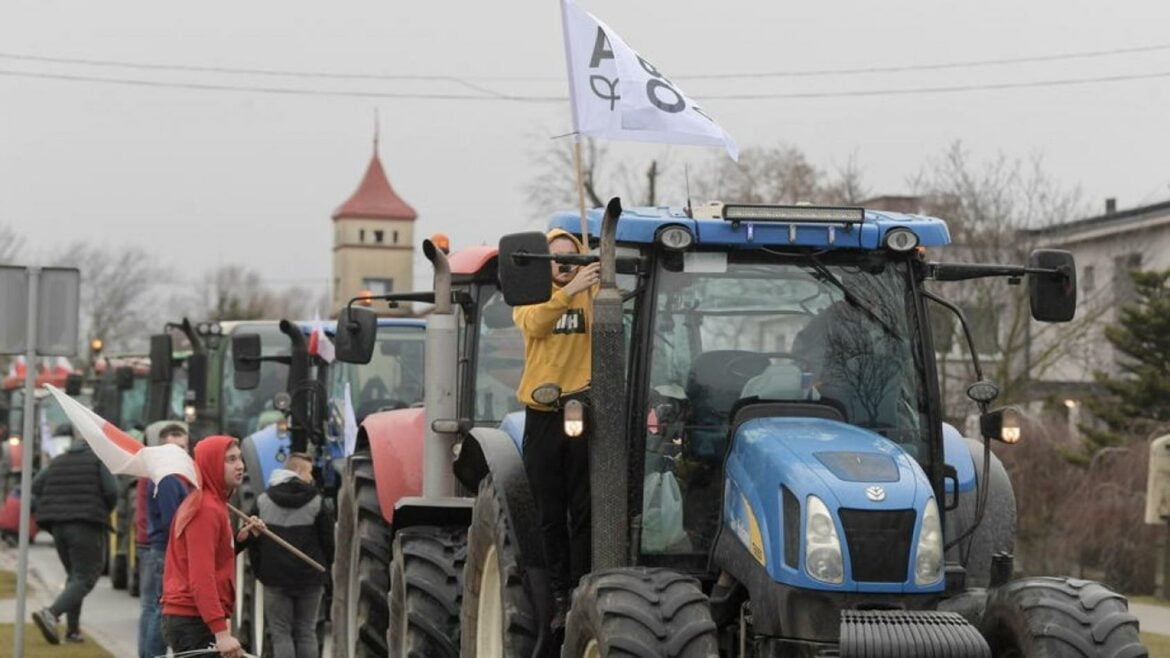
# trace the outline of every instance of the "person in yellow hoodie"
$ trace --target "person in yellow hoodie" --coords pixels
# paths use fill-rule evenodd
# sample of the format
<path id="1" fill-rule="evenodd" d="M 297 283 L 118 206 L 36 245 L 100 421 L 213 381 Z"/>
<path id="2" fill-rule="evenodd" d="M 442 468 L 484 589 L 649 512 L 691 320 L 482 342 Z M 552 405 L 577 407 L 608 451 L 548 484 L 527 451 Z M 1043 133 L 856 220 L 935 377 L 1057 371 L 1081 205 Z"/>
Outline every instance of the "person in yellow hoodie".
<path id="1" fill-rule="evenodd" d="M 581 266 L 569 266 L 552 262 L 553 291 L 545 303 L 514 308 L 513 320 L 523 334 L 525 345 L 525 366 L 516 396 L 526 407 L 523 447 L 523 462 L 541 520 L 546 560 L 550 571 L 556 609 L 551 625 L 555 629 L 563 627 L 571 590 L 590 567 L 590 510 L 587 435 L 590 423 L 586 422 L 586 435 L 571 438 L 564 434 L 562 409 L 537 403 L 533 398 L 533 391 L 543 384 L 557 384 L 562 392 L 562 399 L 588 396 L 591 372 L 592 302 L 600 272 L 598 263 Z M 582 245 L 571 233 L 554 229 L 548 235 L 550 253 L 583 253 Z"/>

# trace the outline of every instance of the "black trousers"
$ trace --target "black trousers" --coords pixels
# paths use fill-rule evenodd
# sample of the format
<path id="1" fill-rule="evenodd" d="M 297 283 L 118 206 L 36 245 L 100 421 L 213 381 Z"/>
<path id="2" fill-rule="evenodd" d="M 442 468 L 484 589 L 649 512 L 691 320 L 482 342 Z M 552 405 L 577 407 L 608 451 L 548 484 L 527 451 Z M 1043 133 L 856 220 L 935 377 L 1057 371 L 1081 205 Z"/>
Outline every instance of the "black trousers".
<path id="1" fill-rule="evenodd" d="M 80 631 L 80 615 L 83 600 L 93 589 L 101 575 L 107 536 L 107 529 L 101 524 L 79 521 L 53 523 L 52 532 L 55 549 L 67 575 L 66 585 L 49 608 L 55 616 L 65 615 L 68 632 L 75 633 Z"/>
<path id="2" fill-rule="evenodd" d="M 193 616 L 184 616 L 164 614 L 162 618 L 162 630 L 164 639 L 168 647 L 175 653 L 208 649 L 206 656 L 219 656 L 215 648 L 215 637 L 201 617 Z M 190 657 L 203 654 L 186 654 Z"/>
<path id="3" fill-rule="evenodd" d="M 586 419 L 586 433 L 579 437 L 567 437 L 563 430 L 563 413 L 559 411 L 543 411 L 527 408 L 523 452 L 523 461 L 538 511 L 543 532 L 545 555 L 551 576 L 554 593 L 568 593 L 589 570 L 591 561 L 589 472 L 587 447 L 590 422 Z"/>

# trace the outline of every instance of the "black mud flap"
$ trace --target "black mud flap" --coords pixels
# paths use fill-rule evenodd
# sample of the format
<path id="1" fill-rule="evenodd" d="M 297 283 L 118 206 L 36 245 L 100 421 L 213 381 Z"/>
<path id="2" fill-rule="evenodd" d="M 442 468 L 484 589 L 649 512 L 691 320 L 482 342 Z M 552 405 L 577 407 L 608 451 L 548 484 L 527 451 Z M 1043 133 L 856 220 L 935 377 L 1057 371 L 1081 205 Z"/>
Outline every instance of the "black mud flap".
<path id="1" fill-rule="evenodd" d="M 987 643 L 978 630 L 959 614 L 954 612 L 873 610 L 869 611 L 845 610 L 841 612 L 839 657 L 844 658 L 906 658 L 928 656 L 935 658 L 990 658 L 991 652 Z"/>

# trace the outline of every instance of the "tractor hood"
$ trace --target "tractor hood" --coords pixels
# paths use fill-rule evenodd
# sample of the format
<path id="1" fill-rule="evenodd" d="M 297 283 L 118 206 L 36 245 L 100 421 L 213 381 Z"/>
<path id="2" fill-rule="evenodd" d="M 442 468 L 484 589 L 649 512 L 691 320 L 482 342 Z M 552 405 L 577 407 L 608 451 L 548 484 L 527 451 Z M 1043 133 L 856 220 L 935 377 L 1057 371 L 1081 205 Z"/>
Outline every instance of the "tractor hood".
<path id="1" fill-rule="evenodd" d="M 841 509 L 852 518 L 865 517 L 884 527 L 886 519 L 898 518 L 904 527 L 903 541 L 917 537 L 921 513 L 933 493 L 924 472 L 914 459 L 897 444 L 869 430 L 833 420 L 798 417 L 764 417 L 745 421 L 735 431 L 727 460 L 724 503 L 725 525 L 738 537 L 774 580 L 799 587 L 835 590 L 904 592 L 915 591 L 909 578 L 900 582 L 860 583 L 847 575 L 846 582 L 836 586 L 812 581 L 803 568 L 804 525 L 808 498 L 815 495 L 823 502 L 835 520 L 838 534 L 844 545 L 851 530 L 842 520 Z"/>
<path id="2" fill-rule="evenodd" d="M 814 493 L 821 496 L 827 504 L 860 509 L 874 508 L 887 509 L 909 508 L 913 506 L 918 484 L 915 474 L 921 472 L 906 453 L 895 443 L 871 431 L 837 421 L 808 418 L 761 418 L 744 423 L 735 436 L 735 448 L 750 459 L 767 464 L 767 471 L 784 476 L 782 480 L 795 494 Z M 870 486 L 880 486 L 885 494 L 879 502 L 865 493 Z"/>

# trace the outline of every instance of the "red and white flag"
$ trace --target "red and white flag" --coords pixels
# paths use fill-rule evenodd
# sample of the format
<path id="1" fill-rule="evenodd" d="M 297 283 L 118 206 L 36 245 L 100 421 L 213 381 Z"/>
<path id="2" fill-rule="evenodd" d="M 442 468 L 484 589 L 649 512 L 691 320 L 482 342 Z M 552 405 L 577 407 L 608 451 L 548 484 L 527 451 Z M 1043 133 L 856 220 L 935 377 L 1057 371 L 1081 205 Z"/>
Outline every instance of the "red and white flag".
<path id="1" fill-rule="evenodd" d="M 332 342 L 325 332 L 324 326 L 318 314 L 314 320 L 308 343 L 308 350 L 309 354 L 318 356 L 327 363 L 332 363 L 335 359 L 335 349 Z"/>
<path id="2" fill-rule="evenodd" d="M 165 477 L 174 474 L 180 475 L 195 487 L 201 486 L 196 465 L 188 453 L 178 446 L 171 444 L 147 447 L 54 386 L 46 385 L 46 389 L 51 393 L 70 420 L 74 429 L 90 446 L 98 457 L 112 473 L 146 477 L 157 483 Z"/>

